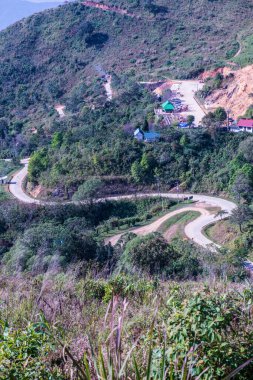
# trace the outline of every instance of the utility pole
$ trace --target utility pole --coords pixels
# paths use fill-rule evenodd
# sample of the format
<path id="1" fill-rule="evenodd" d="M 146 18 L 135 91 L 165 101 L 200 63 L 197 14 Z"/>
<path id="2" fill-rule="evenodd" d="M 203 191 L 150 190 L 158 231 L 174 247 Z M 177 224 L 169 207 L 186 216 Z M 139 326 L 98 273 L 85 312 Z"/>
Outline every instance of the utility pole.
<path id="1" fill-rule="evenodd" d="M 229 118 L 231 110 L 229 108 L 227 111 L 227 128 L 229 131 Z"/>

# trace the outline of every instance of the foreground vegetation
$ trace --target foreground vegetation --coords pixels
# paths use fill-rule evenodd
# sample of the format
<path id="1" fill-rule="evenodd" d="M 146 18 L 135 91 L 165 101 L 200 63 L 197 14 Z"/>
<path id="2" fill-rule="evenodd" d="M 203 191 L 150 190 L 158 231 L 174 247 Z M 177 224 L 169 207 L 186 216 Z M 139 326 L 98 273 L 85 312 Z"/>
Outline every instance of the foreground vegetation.
<path id="1" fill-rule="evenodd" d="M 57 205 L 49 207 L 16 204 L 14 200 L 2 202 L 0 212 L 0 244 L 1 252 L 0 295 L 0 379 L 34 380 L 39 378 L 47 380 L 91 379 L 181 379 L 186 376 L 190 379 L 229 379 L 235 372 L 238 379 L 248 379 L 252 370 L 251 358 L 253 353 L 251 320 L 253 296 L 250 279 L 244 268 L 244 263 L 253 247 L 251 218 L 242 220 L 242 233 L 229 249 L 207 252 L 180 238 L 175 238 L 168 244 L 160 233 L 153 233 L 139 238 L 131 232 L 123 235 L 115 247 L 103 243 L 103 235 L 107 229 L 138 223 L 175 206 L 173 201 L 153 198 L 113 202 L 88 203 L 80 205 Z M 190 216 L 183 214 L 182 220 Z"/>
<path id="2" fill-rule="evenodd" d="M 191 379 L 223 379 L 237 369 L 242 369 L 236 378 L 248 380 L 252 372 L 252 364 L 246 362 L 253 356 L 252 335 L 252 290 L 250 285 L 233 285 L 223 282 L 196 283 L 190 282 L 178 284 L 171 282 L 159 282 L 141 278 L 118 276 L 106 280 L 91 273 L 80 279 L 76 279 L 76 271 L 69 271 L 69 273 L 32 278 L 25 276 L 18 278 L 1 276 L 1 294 L 2 304 L 0 317 L 3 321 L 1 327 L 0 360 L 1 378 L 30 379 L 90 379 L 127 379 L 182 379 L 183 375 Z"/>

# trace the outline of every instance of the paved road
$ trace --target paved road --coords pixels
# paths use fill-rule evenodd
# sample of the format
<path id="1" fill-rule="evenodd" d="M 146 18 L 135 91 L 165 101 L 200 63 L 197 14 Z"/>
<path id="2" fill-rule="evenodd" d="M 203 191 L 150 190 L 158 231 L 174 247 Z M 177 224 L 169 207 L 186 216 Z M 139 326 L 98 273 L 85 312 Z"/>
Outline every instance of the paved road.
<path id="1" fill-rule="evenodd" d="M 226 212 L 228 217 L 236 206 L 233 202 L 221 198 L 197 194 L 186 193 L 182 194 L 164 193 L 161 194 L 155 193 L 150 194 L 138 194 L 138 198 L 153 197 L 161 196 L 165 198 L 180 199 L 191 196 L 194 201 L 204 203 L 210 206 L 221 209 Z M 214 245 L 214 243 L 205 236 L 204 236 L 202 232 L 205 227 L 221 219 L 212 215 L 203 213 L 202 215 L 185 226 L 185 235 L 194 242 L 201 246 L 206 247 L 210 245 Z M 13 176 L 12 183 L 9 187 L 9 190 L 15 198 L 24 203 L 46 205 L 50 206 L 51 205 L 57 204 L 57 202 L 47 202 L 35 199 L 26 194 L 22 186 L 28 172 L 28 164 L 29 158 L 21 161 L 24 166 L 20 171 Z M 98 201 L 109 200 L 134 199 L 132 195 L 109 197 L 105 199 L 98 199 Z"/>
<path id="2" fill-rule="evenodd" d="M 9 190 L 12 195 L 20 201 L 24 203 L 35 204 L 41 204 L 42 202 L 33 198 L 26 194 L 24 190 L 23 189 L 22 185 L 28 173 L 28 165 L 29 159 L 25 159 L 21 160 L 21 162 L 24 166 L 21 170 L 16 173 L 12 178 L 11 183 L 9 186 Z"/>

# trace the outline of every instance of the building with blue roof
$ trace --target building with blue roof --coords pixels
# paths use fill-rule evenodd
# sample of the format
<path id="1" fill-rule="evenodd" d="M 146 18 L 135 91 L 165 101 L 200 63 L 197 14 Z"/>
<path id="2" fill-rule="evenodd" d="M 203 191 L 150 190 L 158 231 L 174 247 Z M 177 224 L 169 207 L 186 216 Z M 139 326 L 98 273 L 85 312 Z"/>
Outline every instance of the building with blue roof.
<path id="1" fill-rule="evenodd" d="M 181 122 L 180 124 L 179 122 L 179 128 L 189 128 L 189 123 L 185 122 Z"/>
<path id="2" fill-rule="evenodd" d="M 144 132 L 139 128 L 135 130 L 134 134 L 134 138 L 138 140 L 138 141 L 142 141 L 150 143 L 159 141 L 161 136 L 160 137 L 160 133 L 154 132 Z"/>

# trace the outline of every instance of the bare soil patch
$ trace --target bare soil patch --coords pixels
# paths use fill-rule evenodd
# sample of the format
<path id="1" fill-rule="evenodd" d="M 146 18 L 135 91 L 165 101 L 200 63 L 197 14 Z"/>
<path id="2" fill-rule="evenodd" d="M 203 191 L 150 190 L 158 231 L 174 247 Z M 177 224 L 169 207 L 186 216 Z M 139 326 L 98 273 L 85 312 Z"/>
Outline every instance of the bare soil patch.
<path id="1" fill-rule="evenodd" d="M 235 119 L 244 114 L 251 104 L 252 105 L 253 74 L 253 73 L 253 65 L 242 68 L 243 69 L 236 70 L 226 67 L 214 73 L 220 72 L 227 79 L 223 87 L 215 91 L 206 99 L 206 103 L 212 108 L 223 107 L 231 110 Z"/>
<path id="2" fill-rule="evenodd" d="M 176 225 L 171 226 L 163 235 L 165 239 L 169 242 L 174 238 L 177 233 L 179 228 L 179 224 L 174 224 Z"/>

